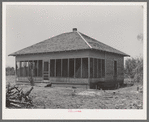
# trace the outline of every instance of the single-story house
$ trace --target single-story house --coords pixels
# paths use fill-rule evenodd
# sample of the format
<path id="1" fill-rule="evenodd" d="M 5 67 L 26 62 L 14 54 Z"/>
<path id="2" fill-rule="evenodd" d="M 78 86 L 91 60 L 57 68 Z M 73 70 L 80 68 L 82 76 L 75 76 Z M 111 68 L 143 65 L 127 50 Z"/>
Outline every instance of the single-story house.
<path id="1" fill-rule="evenodd" d="M 116 85 L 123 84 L 124 76 L 124 56 L 130 56 L 126 54 L 105 44 L 98 41 L 78 31 L 77 32 L 77 28 L 73 28 L 73 32 L 63 33 L 59 35 L 40 42 L 11 54 L 8 56 L 15 56 L 16 68 L 16 77 L 17 83 L 24 83 L 29 82 L 28 78 L 31 74 L 31 67 L 33 70 L 33 75 L 34 83 L 52 83 L 52 85 L 65 86 L 72 86 L 74 85 L 80 87 L 95 88 L 97 87 L 97 83 L 102 86 Z"/>

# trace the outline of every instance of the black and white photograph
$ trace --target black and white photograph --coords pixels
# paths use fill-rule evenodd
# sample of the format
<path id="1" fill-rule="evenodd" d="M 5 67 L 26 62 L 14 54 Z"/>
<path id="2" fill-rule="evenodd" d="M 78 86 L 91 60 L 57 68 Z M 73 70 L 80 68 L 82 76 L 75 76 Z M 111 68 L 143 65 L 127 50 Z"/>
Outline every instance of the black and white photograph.
<path id="1" fill-rule="evenodd" d="M 3 34 L 3 72 L 2 91 L 3 89 L 2 103 L 3 119 L 88 119 L 147 119 L 147 69 L 146 65 L 147 57 L 147 2 L 141 2 L 112 3 L 108 2 L 65 2 L 3 2 L 2 18 Z"/>

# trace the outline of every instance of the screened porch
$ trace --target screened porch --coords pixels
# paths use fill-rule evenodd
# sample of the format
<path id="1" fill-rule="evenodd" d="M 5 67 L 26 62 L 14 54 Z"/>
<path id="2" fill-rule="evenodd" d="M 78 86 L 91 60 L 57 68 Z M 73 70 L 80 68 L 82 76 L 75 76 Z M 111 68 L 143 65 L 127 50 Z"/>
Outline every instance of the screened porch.
<path id="1" fill-rule="evenodd" d="M 18 78 L 21 77 L 27 77 L 31 76 L 31 70 L 32 72 L 32 76 L 35 77 L 42 77 L 44 81 L 45 80 L 49 80 L 51 78 L 87 78 L 104 78 L 105 76 L 105 59 L 91 58 L 86 57 L 82 58 L 78 58 L 60 59 L 50 59 L 46 61 L 42 60 L 36 60 L 18 61 L 16 63 L 16 74 Z"/>

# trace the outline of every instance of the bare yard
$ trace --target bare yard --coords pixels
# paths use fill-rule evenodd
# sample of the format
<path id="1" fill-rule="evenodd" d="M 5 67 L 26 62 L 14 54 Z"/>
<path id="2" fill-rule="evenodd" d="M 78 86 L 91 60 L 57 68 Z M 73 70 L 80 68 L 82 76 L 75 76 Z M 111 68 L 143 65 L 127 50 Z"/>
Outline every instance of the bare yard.
<path id="1" fill-rule="evenodd" d="M 122 88 L 120 88 L 116 90 L 104 90 L 106 91 L 100 90 L 90 89 L 76 88 L 74 92 L 74 89 L 70 87 L 51 87 L 35 86 L 30 95 L 31 98 L 32 96 L 33 102 L 33 108 L 43 109 L 142 109 L 143 107 L 143 94 L 139 92 L 137 92 L 137 86 L 134 85 L 134 86 Z M 14 76 L 7 76 L 7 83 L 15 84 L 14 80 Z M 27 85 L 19 85 L 20 88 L 23 88 L 23 91 L 29 90 L 31 86 Z"/>

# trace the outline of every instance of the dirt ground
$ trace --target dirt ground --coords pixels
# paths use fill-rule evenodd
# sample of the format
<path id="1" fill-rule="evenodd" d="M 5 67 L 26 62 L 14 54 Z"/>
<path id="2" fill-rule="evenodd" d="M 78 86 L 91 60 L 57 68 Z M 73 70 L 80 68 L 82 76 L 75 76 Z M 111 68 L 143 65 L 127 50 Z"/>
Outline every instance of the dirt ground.
<path id="1" fill-rule="evenodd" d="M 70 87 L 50 87 L 38 86 L 34 86 L 34 88 L 30 95 L 33 101 L 33 109 L 142 109 L 143 107 L 143 93 L 138 92 L 137 89 L 137 85 L 133 85 L 135 86 L 126 87 L 117 89 L 118 90 L 98 90 L 92 89 L 78 88 L 74 89 Z M 14 76 L 7 76 L 7 83 L 11 83 L 13 85 L 15 84 L 14 80 L 15 82 Z M 23 91 L 29 90 L 31 86 L 27 85 L 19 85 L 20 88 L 23 88 Z"/>

